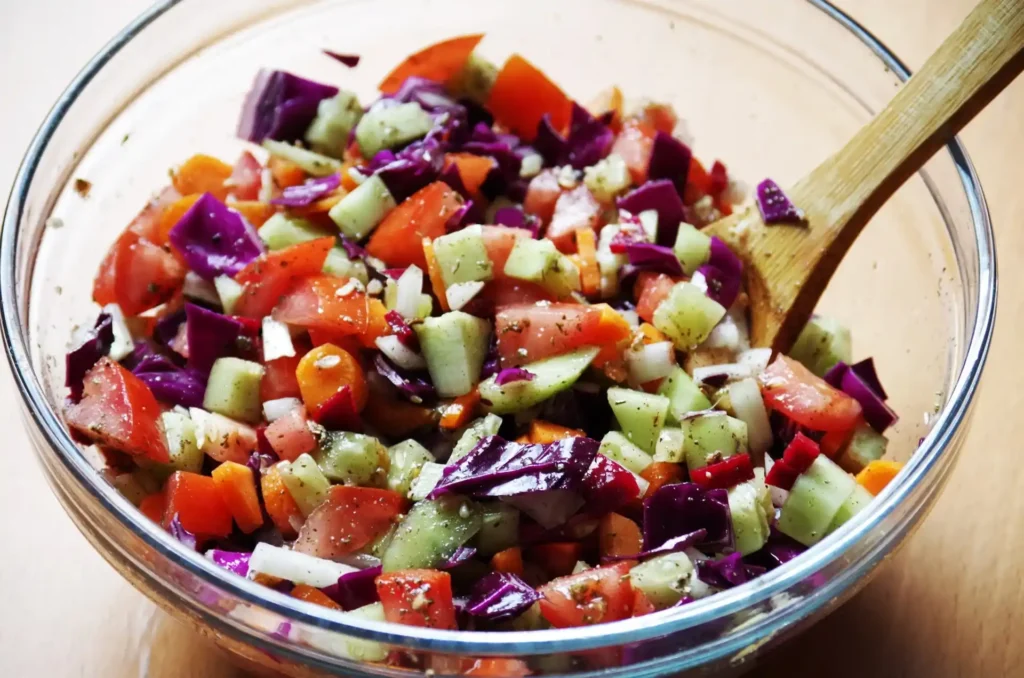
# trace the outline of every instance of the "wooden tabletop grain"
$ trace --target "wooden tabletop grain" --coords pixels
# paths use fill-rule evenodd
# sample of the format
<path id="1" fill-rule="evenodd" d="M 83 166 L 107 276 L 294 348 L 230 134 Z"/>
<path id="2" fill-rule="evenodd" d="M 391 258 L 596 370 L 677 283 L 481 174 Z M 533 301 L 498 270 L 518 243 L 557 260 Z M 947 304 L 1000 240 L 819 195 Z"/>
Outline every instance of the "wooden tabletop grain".
<path id="1" fill-rule="evenodd" d="M 823 622 L 764 659 L 752 675 L 827 676 L 834 678 L 925 676 L 934 678 L 1024 676 L 1024 560 L 1021 548 L 1024 519 L 1024 466 L 1018 445 L 1024 437 L 1024 393 L 1019 349 L 1024 314 L 1018 291 L 1024 289 L 1024 268 L 1017 260 L 1024 248 L 1024 187 L 1020 159 L 1024 152 L 1024 81 L 1018 81 L 991 104 L 962 134 L 984 185 L 995 224 L 1000 262 L 1000 301 L 996 336 L 965 450 L 945 492 L 920 529 L 865 590 Z M 6 462 L 0 485 L 0 676 L 15 678 L 223 678 L 241 676 L 217 651 L 159 612 L 105 564 L 80 535 L 54 499 L 30 453 L 5 360 L 0 373 L 0 420 L 3 424 Z M 24 148 L 49 106 L 82 63 L 147 4 L 146 0 L 0 0 L 0 188 L 9 186 Z M 975 0 L 844 0 L 839 3 L 915 68 L 967 14 Z"/>

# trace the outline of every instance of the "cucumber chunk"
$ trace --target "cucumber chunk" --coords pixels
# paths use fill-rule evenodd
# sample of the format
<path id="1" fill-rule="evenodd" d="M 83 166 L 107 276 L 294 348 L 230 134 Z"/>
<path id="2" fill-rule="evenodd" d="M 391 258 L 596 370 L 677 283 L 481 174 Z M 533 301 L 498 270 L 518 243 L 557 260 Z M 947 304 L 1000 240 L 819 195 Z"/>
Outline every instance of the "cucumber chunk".
<path id="1" fill-rule="evenodd" d="M 452 451 L 448 460 L 449 465 L 465 457 L 484 437 L 497 435 L 502 423 L 501 417 L 490 413 L 484 417 L 476 420 L 466 427 Z"/>
<path id="2" fill-rule="evenodd" d="M 692 276 L 698 268 L 709 260 L 711 238 L 692 225 L 684 222 L 680 223 L 673 249 L 675 254 L 681 263 L 686 274 Z"/>
<path id="3" fill-rule="evenodd" d="M 599 449 L 600 453 L 636 474 L 640 474 L 654 461 L 653 457 L 632 443 L 625 435 L 617 431 L 609 431 L 602 439 Z"/>
<path id="4" fill-rule="evenodd" d="M 686 437 L 681 428 L 666 427 L 662 429 L 655 447 L 654 460 L 663 462 L 682 463 L 685 461 L 685 443 Z"/>
<path id="5" fill-rule="evenodd" d="M 498 67 L 485 58 L 472 51 L 461 69 L 447 84 L 447 90 L 458 98 L 467 98 L 481 105 L 485 105 L 489 96 L 490 91 L 497 77 Z"/>
<path id="6" fill-rule="evenodd" d="M 736 454 L 748 451 L 746 423 L 723 414 L 708 413 L 687 419 L 680 424 L 685 436 L 684 452 L 688 470 L 693 470 L 707 466 L 713 457 L 727 458 Z"/>
<path id="7" fill-rule="evenodd" d="M 780 531 L 806 546 L 811 546 L 827 535 L 829 528 L 843 505 L 855 490 L 856 484 L 853 478 L 833 462 L 823 455 L 818 455 L 811 467 L 797 478 L 781 510 L 777 526 Z"/>
<path id="8" fill-rule="evenodd" d="M 579 271 L 569 258 L 557 250 L 554 244 L 548 239 L 536 240 L 525 238 L 518 238 L 515 243 L 506 262 L 504 272 L 507 276 L 537 283 L 558 297 L 563 297 L 580 289 Z"/>
<path id="9" fill-rule="evenodd" d="M 852 357 L 852 342 L 850 330 L 835 320 L 826 316 L 814 315 L 801 331 L 788 355 L 803 364 L 816 375 L 821 377 L 838 362 L 850 362 Z"/>
<path id="10" fill-rule="evenodd" d="M 387 187 L 379 176 L 373 175 L 346 195 L 330 209 L 328 215 L 344 235 L 358 241 L 366 237 L 397 204 Z"/>
<path id="11" fill-rule="evenodd" d="M 481 510 L 481 528 L 475 539 L 475 545 L 482 555 L 489 556 L 506 549 L 515 546 L 519 543 L 519 526 L 520 512 L 513 506 L 500 502 L 484 505 Z"/>
<path id="12" fill-rule="evenodd" d="M 328 176 L 342 170 L 342 164 L 339 160 L 283 142 L 268 139 L 264 139 L 261 145 L 272 155 L 296 164 L 307 173 L 313 176 L 320 177 Z"/>
<path id="13" fill-rule="evenodd" d="M 381 150 L 404 145 L 425 135 L 431 130 L 433 123 L 429 114 L 414 101 L 389 107 L 375 106 L 365 113 L 356 126 L 355 137 L 363 156 L 370 159 Z"/>
<path id="14" fill-rule="evenodd" d="M 508 414 L 521 411 L 539 403 L 572 386 L 579 378 L 599 352 L 598 347 L 588 347 L 566 354 L 549 358 L 526 365 L 524 368 L 535 376 L 532 381 L 516 381 L 500 386 L 496 384 L 496 377 L 492 376 L 478 385 L 481 399 L 490 403 L 487 407 L 489 411 L 498 414 Z"/>
<path id="15" fill-rule="evenodd" d="M 342 90 L 333 97 L 319 101 L 317 113 L 307 130 L 304 139 L 314 151 L 338 159 L 342 158 L 352 129 L 357 125 L 363 114 L 363 110 L 355 94 Z"/>
<path id="16" fill-rule="evenodd" d="M 885 436 L 877 432 L 867 424 L 862 422 L 855 427 L 850 439 L 843 449 L 838 460 L 839 465 L 845 470 L 854 474 L 858 473 L 872 461 L 880 460 L 885 454 L 888 441 Z"/>
<path id="17" fill-rule="evenodd" d="M 492 264 L 487 252 L 482 234 L 482 227 L 478 225 L 471 225 L 459 231 L 436 238 L 433 242 L 434 253 L 446 288 L 454 284 L 489 280 L 493 277 Z"/>
<path id="18" fill-rule="evenodd" d="M 224 313 L 228 314 L 232 314 L 234 308 L 242 294 L 244 287 L 232 278 L 224 275 L 216 277 L 213 282 L 219 298 Z"/>
<path id="19" fill-rule="evenodd" d="M 455 496 L 444 496 L 434 500 L 422 501 L 414 505 L 400 524 L 382 557 L 383 572 L 388 572 L 413 568 L 438 568 L 460 547 L 474 537 L 481 528 L 481 512 L 479 506 L 466 498 Z"/>
<path id="20" fill-rule="evenodd" d="M 397 310 L 397 299 L 398 289 L 396 281 L 389 278 L 386 282 L 384 292 L 384 302 L 387 310 Z M 428 318 L 433 311 L 433 301 L 430 295 L 426 294 L 420 294 L 419 301 L 416 311 L 416 317 L 408 320 L 420 320 Z"/>
<path id="21" fill-rule="evenodd" d="M 874 497 L 871 493 L 859 484 L 855 484 L 854 490 L 840 508 L 827 530 L 829 534 L 847 522 L 868 505 Z"/>
<path id="22" fill-rule="evenodd" d="M 294 245 L 324 237 L 328 237 L 333 234 L 309 221 L 301 218 L 288 216 L 283 213 L 279 212 L 269 218 L 258 230 L 258 234 L 269 250 L 274 251 L 284 249 Z"/>
<path id="23" fill-rule="evenodd" d="M 383 662 L 389 654 L 388 646 L 377 642 L 360 639 L 350 636 L 343 636 L 341 642 L 344 654 L 352 660 L 364 662 Z M 350 611 L 345 614 L 356 619 L 375 622 L 386 622 L 383 606 L 380 602 L 376 602 Z"/>
<path id="24" fill-rule="evenodd" d="M 769 536 L 769 518 L 764 499 L 768 497 L 767 506 L 771 508 L 770 498 L 763 479 L 755 479 L 736 485 L 728 490 L 728 499 L 735 540 L 735 549 L 745 556 L 755 552 L 764 546 Z"/>
<path id="25" fill-rule="evenodd" d="M 413 482 L 419 474 L 424 464 L 428 462 L 433 462 L 434 458 L 427 449 L 415 440 L 410 439 L 401 442 L 388 449 L 388 455 L 390 462 L 387 477 L 387 488 L 404 496 L 408 494 Z"/>
<path id="26" fill-rule="evenodd" d="M 459 311 L 453 311 L 437 317 L 429 317 L 414 327 L 434 386 L 441 397 L 457 397 L 470 392 L 479 379 L 487 349 L 490 326 L 487 321 Z"/>
<path id="27" fill-rule="evenodd" d="M 631 186 L 631 177 L 627 166 L 623 158 L 617 154 L 612 153 L 592 166 L 584 168 L 584 183 L 598 201 L 605 203 L 611 203 L 615 197 L 623 192 Z"/>
<path id="28" fill-rule="evenodd" d="M 170 457 L 170 463 L 157 465 L 166 466 L 169 472 L 180 470 L 200 474 L 205 456 L 198 445 L 194 423 L 187 413 L 171 410 L 161 414 L 161 420 Z"/>
<path id="29" fill-rule="evenodd" d="M 727 309 L 707 297 L 701 289 L 692 283 L 680 282 L 673 287 L 666 299 L 659 304 L 653 315 L 654 326 L 672 339 L 678 349 L 686 351 L 700 344 L 706 339 L 717 324 L 725 315 Z"/>
<path id="30" fill-rule="evenodd" d="M 607 399 L 624 435 L 635 445 L 650 455 L 654 453 L 658 438 L 667 418 L 670 401 L 668 397 L 617 387 L 610 387 L 607 392 Z"/>
<path id="31" fill-rule="evenodd" d="M 308 453 L 304 453 L 291 462 L 283 461 L 277 464 L 281 479 L 302 513 L 307 516 L 326 500 L 330 484 L 327 478 L 322 472 L 313 458 Z"/>
<path id="32" fill-rule="evenodd" d="M 418 475 L 412 483 L 408 495 L 411 500 L 416 502 L 424 500 L 436 486 L 444 472 L 446 465 L 434 462 L 426 462 L 422 466 Z"/>
<path id="33" fill-rule="evenodd" d="M 685 596 L 697 597 L 694 593 L 705 588 L 700 586 L 694 564 L 684 552 L 676 552 L 653 558 L 632 568 L 629 575 L 632 587 L 642 592 L 657 609 L 664 609 L 674 605 Z"/>
<path id="34" fill-rule="evenodd" d="M 324 274 L 342 278 L 353 278 L 361 282 L 365 287 L 369 282 L 369 275 L 365 264 L 359 260 L 354 261 L 350 259 L 344 249 L 339 246 L 335 246 L 329 251 L 322 270 Z"/>
<path id="35" fill-rule="evenodd" d="M 640 212 L 637 217 L 640 221 L 648 242 L 656 242 L 658 230 L 658 212 L 653 209 L 648 209 Z"/>
<path id="36" fill-rule="evenodd" d="M 690 412 L 701 411 L 711 409 L 711 403 L 694 381 L 682 367 L 676 366 L 658 389 L 658 393 L 669 398 L 670 402 L 668 417 L 670 423 L 680 423 Z"/>
<path id="37" fill-rule="evenodd" d="M 264 371 L 263 365 L 233 357 L 223 357 L 216 360 L 211 369 L 204 397 L 203 405 L 204 409 L 247 423 L 258 423 L 262 417 L 262 409 L 260 395 L 260 386 Z"/>
<path id="38" fill-rule="evenodd" d="M 349 432 L 332 432 L 325 437 L 315 455 L 316 463 L 327 478 L 336 482 L 362 486 L 385 487 L 388 482 L 390 467 L 388 451 L 376 438 L 367 435 Z"/>

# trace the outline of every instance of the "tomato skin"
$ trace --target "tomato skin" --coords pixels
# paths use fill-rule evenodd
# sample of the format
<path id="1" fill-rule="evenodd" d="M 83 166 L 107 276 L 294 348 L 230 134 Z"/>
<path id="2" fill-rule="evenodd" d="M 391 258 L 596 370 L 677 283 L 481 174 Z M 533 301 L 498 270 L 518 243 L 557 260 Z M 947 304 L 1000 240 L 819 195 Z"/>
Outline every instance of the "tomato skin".
<path id="1" fill-rule="evenodd" d="M 317 440 L 307 425 L 308 421 L 304 407 L 298 406 L 292 411 L 270 423 L 266 428 L 265 435 L 270 445 L 279 458 L 289 461 L 293 461 L 303 454 L 311 452 L 317 448 Z"/>
<path id="2" fill-rule="evenodd" d="M 433 44 L 409 56 L 383 79 L 378 88 L 384 94 L 395 94 L 408 77 L 417 76 L 443 84 L 458 73 L 474 49 L 484 36 L 480 33 L 456 37 Z"/>
<path id="3" fill-rule="evenodd" d="M 637 301 L 636 308 L 638 316 L 649 323 L 653 322 L 654 313 L 658 306 L 667 297 L 677 281 L 666 274 L 645 272 L 639 275 L 634 289 Z"/>
<path id="4" fill-rule="evenodd" d="M 379 575 L 376 579 L 376 587 L 384 609 L 385 619 L 390 622 L 415 626 L 453 630 L 457 629 L 456 615 L 453 600 L 450 575 L 446 572 L 426 569 L 408 569 Z"/>
<path id="5" fill-rule="evenodd" d="M 812 373 L 800 363 L 780 354 L 759 377 L 762 393 L 766 406 L 781 413 L 798 424 L 817 431 L 846 431 L 854 427 L 862 413 L 862 408 L 854 398 L 834 388 Z"/>
<path id="6" fill-rule="evenodd" d="M 396 492 L 375 488 L 335 485 L 330 488 L 326 500 L 311 513 L 302 527 L 293 548 L 297 551 L 328 559 L 337 558 L 362 549 L 389 529 L 406 509 L 407 501 Z"/>
<path id="7" fill-rule="evenodd" d="M 159 422 L 160 406 L 147 385 L 125 368 L 107 357 L 103 357 L 85 374 L 83 394 L 79 402 L 68 405 L 65 411 L 65 419 L 69 427 L 89 440 L 135 456 L 142 456 L 160 463 L 170 462 L 169 454 Z"/>
<path id="8" fill-rule="evenodd" d="M 264 363 L 265 372 L 261 381 L 261 402 L 289 397 L 300 397 L 301 393 L 296 375 L 296 370 L 302 355 L 295 356 L 278 358 Z"/>
<path id="9" fill-rule="evenodd" d="M 320 274 L 327 256 L 335 241 L 334 237 L 326 237 L 295 245 L 278 251 L 265 253 L 236 274 L 235 280 L 245 286 L 235 308 L 235 315 L 253 318 L 260 318 L 271 313 L 281 297 L 287 293 L 294 282 L 304 277 Z"/>
<path id="10" fill-rule="evenodd" d="M 524 212 L 536 216 L 546 225 L 551 221 L 557 202 L 562 193 L 562 188 L 558 181 L 556 172 L 552 169 L 544 169 L 529 182 L 523 205 Z"/>
<path id="11" fill-rule="evenodd" d="M 226 537 L 231 533 L 233 520 L 230 512 L 222 499 L 215 480 L 211 477 L 188 472 L 177 471 L 168 479 L 166 491 L 167 495 L 167 506 L 164 516 L 164 527 L 168 527 L 176 514 L 182 527 L 198 537 Z"/>
<path id="12" fill-rule="evenodd" d="M 366 332 L 369 313 L 367 297 L 355 291 L 340 297 L 338 293 L 350 282 L 346 279 L 328 276 L 312 276 L 296 281 L 282 297 L 273 311 L 273 317 L 281 322 L 306 328 L 319 330 L 336 335 L 358 335 Z"/>
<path id="13" fill-rule="evenodd" d="M 517 240 L 521 238 L 532 238 L 531 233 L 525 229 L 511 228 L 502 226 L 482 225 L 482 236 L 488 257 L 492 263 L 493 275 L 493 280 L 510 280 L 504 273 L 505 264 Z"/>
<path id="14" fill-rule="evenodd" d="M 236 200 L 245 201 L 252 201 L 258 199 L 262 183 L 262 167 L 257 159 L 248 151 L 243 151 L 236 162 L 226 183 L 230 193 Z"/>
<path id="15" fill-rule="evenodd" d="M 495 317 L 495 328 L 499 356 L 503 367 L 518 366 L 556 355 L 563 354 L 587 345 L 598 345 L 599 338 L 598 329 L 601 321 L 602 311 L 596 307 L 565 303 L 519 304 L 500 308 Z"/>
<path id="16" fill-rule="evenodd" d="M 187 269 L 173 252 L 140 235 L 129 228 L 115 242 L 101 263 L 93 288 L 93 299 L 99 304 L 117 303 L 127 316 L 137 315 L 170 299 L 181 286 Z M 159 226 L 156 220 L 153 227 Z"/>
<path id="17" fill-rule="evenodd" d="M 575 232 L 582 229 L 596 230 L 600 222 L 601 206 L 586 185 L 581 184 L 575 188 L 560 195 L 556 202 L 550 223 L 544 236 L 552 241 L 561 252 L 572 253 L 576 251 Z"/>
<path id="18" fill-rule="evenodd" d="M 650 123 L 633 118 L 624 121 L 621 130 L 617 136 L 610 152 L 619 155 L 625 161 L 634 185 L 640 185 L 646 182 L 651 153 L 653 149 L 653 140 L 657 131 Z"/>
<path id="19" fill-rule="evenodd" d="M 624 562 L 609 566 L 596 568 L 577 574 L 558 578 L 541 587 L 539 591 L 543 597 L 539 602 L 541 613 L 547 621 L 557 628 L 575 627 L 615 621 L 627 618 L 631 615 L 634 602 L 634 593 L 627 577 L 632 564 Z"/>
<path id="20" fill-rule="evenodd" d="M 463 203 L 462 197 L 443 182 L 434 182 L 416 192 L 391 211 L 376 228 L 366 246 L 367 251 L 390 266 L 396 268 L 414 265 L 425 271 L 427 267 L 422 245 L 423 238 L 435 239 L 445 234 L 447 221 Z"/>
<path id="21" fill-rule="evenodd" d="M 548 113 L 553 128 L 560 131 L 568 128 L 571 112 L 571 102 L 558 86 L 541 71 L 520 55 L 514 53 L 505 63 L 499 72 L 490 91 L 486 105 L 497 121 L 527 141 L 532 141 L 543 116 Z"/>

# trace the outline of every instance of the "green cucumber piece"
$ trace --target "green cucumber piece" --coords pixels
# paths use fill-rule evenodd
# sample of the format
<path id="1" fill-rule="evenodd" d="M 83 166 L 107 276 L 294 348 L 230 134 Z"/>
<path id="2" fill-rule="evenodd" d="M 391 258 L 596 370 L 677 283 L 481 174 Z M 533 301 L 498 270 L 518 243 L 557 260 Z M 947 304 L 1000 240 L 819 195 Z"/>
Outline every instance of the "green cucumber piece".
<path id="1" fill-rule="evenodd" d="M 855 484 L 854 490 L 840 508 L 827 530 L 829 534 L 834 531 L 847 522 L 868 505 L 874 497 L 871 493 L 859 484 Z"/>
<path id="2" fill-rule="evenodd" d="M 788 355 L 800 362 L 815 374 L 821 377 L 838 362 L 850 362 L 852 357 L 852 340 L 850 330 L 835 320 L 825 316 L 815 315 L 807 323 L 799 334 Z"/>
<path id="3" fill-rule="evenodd" d="M 329 210 L 328 215 L 344 235 L 358 241 L 366 237 L 397 204 L 387 187 L 379 176 L 373 174 L 345 196 Z"/>
<path id="4" fill-rule="evenodd" d="M 180 470 L 195 473 L 201 473 L 205 454 L 199 448 L 196 436 L 195 425 L 187 413 L 171 410 L 161 414 L 161 422 L 164 432 L 170 458 L 170 462 L 158 466 L 166 466 L 169 472 Z"/>
<path id="5" fill-rule="evenodd" d="M 389 654 L 389 647 L 381 643 L 356 638 L 352 636 L 339 636 L 344 654 L 352 660 L 363 662 L 383 662 Z M 382 603 L 377 602 L 343 613 L 355 619 L 376 622 L 385 622 L 386 620 Z"/>
<path id="6" fill-rule="evenodd" d="M 363 109 L 355 94 L 341 89 L 334 97 L 319 101 L 316 115 L 306 131 L 304 139 L 314 151 L 332 157 L 341 159 L 346 148 L 351 130 L 357 125 L 363 114 Z"/>
<path id="7" fill-rule="evenodd" d="M 685 444 L 686 436 L 681 428 L 670 427 L 666 427 L 662 429 L 655 447 L 654 460 L 662 462 L 681 463 L 685 462 Z"/>
<path id="8" fill-rule="evenodd" d="M 602 439 L 599 449 L 600 453 L 636 474 L 641 474 L 654 460 L 652 456 L 635 445 L 624 435 L 618 431 L 609 431 Z"/>
<path id="9" fill-rule="evenodd" d="M 325 274 L 342 278 L 353 278 L 359 280 L 365 287 L 369 282 L 369 275 L 365 264 L 360 261 L 352 261 L 342 247 L 336 246 L 329 251 L 322 270 Z"/>
<path id="10" fill-rule="evenodd" d="M 438 568 L 463 545 L 475 536 L 481 528 L 481 512 L 479 506 L 466 498 L 455 496 L 444 496 L 437 499 L 422 501 L 414 505 L 399 526 L 382 557 L 383 572 L 389 572 L 413 568 Z"/>
<path id="11" fill-rule="evenodd" d="M 636 215 L 639 220 L 649 242 L 656 242 L 657 238 L 658 224 L 658 212 L 653 209 L 643 211 Z"/>
<path id="12" fill-rule="evenodd" d="M 472 52 L 458 73 L 450 79 L 447 85 L 448 91 L 458 98 L 466 98 L 485 106 L 490 92 L 498 73 L 498 67 L 490 61 L 474 52 Z"/>
<path id="13" fill-rule="evenodd" d="M 525 369 L 534 375 L 533 380 L 511 382 L 502 386 L 496 385 L 496 375 L 489 378 L 479 384 L 479 392 L 483 400 L 489 402 L 488 410 L 496 414 L 509 414 L 524 410 L 545 400 L 570 387 L 576 382 L 599 352 L 599 347 L 588 347 L 566 354 L 549 358 L 525 365 Z"/>
<path id="14" fill-rule="evenodd" d="M 658 438 L 667 418 L 670 401 L 668 397 L 617 387 L 610 387 L 607 392 L 607 398 L 616 419 L 626 437 L 635 445 L 649 454 L 653 455 Z"/>
<path id="15" fill-rule="evenodd" d="M 416 502 L 423 501 L 431 492 L 437 484 L 443 474 L 446 467 L 444 464 L 433 462 L 426 462 L 422 466 L 418 475 L 411 485 L 408 495 L 411 500 Z"/>
<path id="16" fill-rule="evenodd" d="M 673 249 L 674 252 L 681 263 L 686 274 L 692 276 L 698 268 L 709 260 L 711 237 L 702 232 L 692 225 L 684 222 L 680 223 Z"/>
<path id="17" fill-rule="evenodd" d="M 433 383 L 440 397 L 457 397 L 470 392 L 479 379 L 488 345 L 490 325 L 487 321 L 459 311 L 452 311 L 437 317 L 429 317 L 414 326 Z"/>
<path id="18" fill-rule="evenodd" d="M 494 414 L 488 413 L 487 415 L 474 421 L 466 427 L 452 451 L 447 463 L 451 464 L 465 457 L 477 444 L 481 440 L 489 436 L 497 435 L 502 423 L 502 418 Z"/>
<path id="19" fill-rule="evenodd" d="M 507 276 L 537 283 L 558 297 L 568 296 L 571 292 L 579 290 L 579 271 L 569 258 L 560 252 L 550 240 L 545 239 L 537 240 L 526 238 L 521 238 L 516 240 L 507 260 L 504 271 Z"/>
<path id="20" fill-rule="evenodd" d="M 674 605 L 685 596 L 693 594 L 693 582 L 697 578 L 695 566 L 685 552 L 676 552 L 653 558 L 632 568 L 629 575 L 632 587 L 642 592 L 657 609 L 664 609 Z"/>
<path id="21" fill-rule="evenodd" d="M 472 225 L 459 231 L 436 238 L 433 242 L 434 253 L 446 287 L 459 283 L 487 281 L 493 278 L 492 264 L 485 248 L 481 225 Z"/>
<path id="22" fill-rule="evenodd" d="M 308 516 L 326 499 L 330 484 L 327 478 L 322 472 L 313 458 L 308 453 L 304 453 L 291 462 L 283 461 L 276 464 L 282 481 L 304 516 Z"/>
<path id="23" fill-rule="evenodd" d="M 390 462 L 387 477 L 387 488 L 404 496 L 408 494 L 413 482 L 419 474 L 421 469 L 425 463 L 435 461 L 433 457 L 428 450 L 415 440 L 409 439 L 396 444 L 388 449 L 388 455 Z"/>
<path id="24" fill-rule="evenodd" d="M 274 251 L 283 249 L 297 244 L 333 235 L 333 234 L 307 220 L 301 218 L 288 216 L 283 213 L 279 212 L 269 218 L 258 230 L 258 234 L 269 250 Z"/>
<path id="25" fill-rule="evenodd" d="M 666 299 L 659 304 L 653 315 L 654 326 L 672 339 L 678 349 L 686 351 L 703 342 L 726 313 L 725 308 L 705 295 L 701 289 L 692 283 L 680 282 L 673 287 Z"/>
<path id="26" fill-rule="evenodd" d="M 670 402 L 668 414 L 670 423 L 679 423 L 691 412 L 701 411 L 711 409 L 711 403 L 687 372 L 677 365 L 658 389 L 658 393 L 669 398 Z"/>
<path id="27" fill-rule="evenodd" d="M 631 177 L 627 166 L 622 156 L 612 153 L 594 165 L 584 169 L 584 183 L 598 201 L 608 203 L 631 186 Z"/>
<path id="28" fill-rule="evenodd" d="M 735 548 L 744 556 L 755 552 L 764 546 L 769 536 L 769 518 L 765 505 L 765 498 L 768 494 L 767 486 L 756 478 L 728 489 L 728 499 L 735 540 Z"/>
<path id="29" fill-rule="evenodd" d="M 356 126 L 355 137 L 363 156 L 370 159 L 381 150 L 404 145 L 426 135 L 432 128 L 433 122 L 429 114 L 414 101 L 394 106 L 372 108 L 364 114 Z"/>
<path id="30" fill-rule="evenodd" d="M 265 370 L 261 364 L 232 357 L 223 357 L 216 360 L 211 369 L 203 401 L 203 408 L 230 418 L 249 423 L 258 423 L 262 418 L 262 408 L 260 396 L 260 385 Z"/>
<path id="31" fill-rule="evenodd" d="M 324 177 L 341 171 L 343 165 L 339 160 L 283 142 L 264 138 L 261 145 L 272 155 L 296 164 L 307 173 L 317 177 Z"/>
<path id="32" fill-rule="evenodd" d="M 489 556 L 506 549 L 515 546 L 519 543 L 519 532 L 520 512 L 514 507 L 508 504 L 500 502 L 484 505 L 481 510 L 481 527 L 475 538 L 475 545 L 482 555 Z"/>
<path id="33" fill-rule="evenodd" d="M 839 457 L 838 462 L 843 469 L 854 474 L 858 473 L 872 461 L 880 460 L 885 454 L 888 441 L 885 436 L 877 432 L 867 424 L 862 422 L 855 427 L 850 439 L 846 444 Z"/>
<path id="34" fill-rule="evenodd" d="M 797 478 L 781 510 L 777 526 L 780 531 L 806 546 L 811 546 L 827 535 L 829 528 L 843 505 L 850 497 L 856 485 L 855 479 L 824 455 L 818 455 L 810 467 Z"/>
<path id="35" fill-rule="evenodd" d="M 234 279 L 224 275 L 216 277 L 213 282 L 225 314 L 232 314 L 234 308 L 242 294 L 244 287 Z"/>
<path id="36" fill-rule="evenodd" d="M 385 283 L 384 296 L 385 307 L 389 310 L 396 310 L 397 304 L 397 284 L 395 280 L 389 278 Z M 433 311 L 433 301 L 430 295 L 421 293 L 416 314 L 416 319 L 420 320 L 428 318 Z"/>
<path id="37" fill-rule="evenodd" d="M 362 486 L 384 487 L 387 483 L 390 464 L 388 450 L 376 438 L 367 435 L 349 432 L 333 432 L 325 436 L 315 455 L 316 462 L 325 476 L 336 482 Z"/>
<path id="38" fill-rule="evenodd" d="M 708 466 L 711 459 L 717 456 L 723 459 L 748 450 L 746 424 L 742 421 L 724 414 L 707 413 L 686 419 L 679 425 L 686 437 L 684 451 L 687 466 L 690 471 Z"/>

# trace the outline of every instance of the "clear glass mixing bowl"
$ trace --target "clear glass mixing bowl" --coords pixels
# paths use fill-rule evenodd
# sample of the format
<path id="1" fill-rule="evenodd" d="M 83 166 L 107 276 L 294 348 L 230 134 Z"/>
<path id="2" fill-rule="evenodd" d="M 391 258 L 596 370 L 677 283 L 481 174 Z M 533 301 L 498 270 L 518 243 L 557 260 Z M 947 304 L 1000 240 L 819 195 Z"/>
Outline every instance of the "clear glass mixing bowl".
<path id="1" fill-rule="evenodd" d="M 371 639 L 404 648 L 468 657 L 502 655 L 528 658 L 539 672 L 581 674 L 611 662 L 602 675 L 652 676 L 688 670 L 743 671 L 760 651 L 827 613 L 854 593 L 920 522 L 948 476 L 966 431 L 969 409 L 991 338 L 996 290 L 993 236 L 980 185 L 962 146 L 955 140 L 885 206 L 856 243 L 826 292 L 820 308 L 853 327 L 856 356 L 874 355 L 902 420 L 892 431 L 891 453 L 909 465 L 869 509 L 800 558 L 743 587 L 656 615 L 588 628 L 518 633 L 449 632 L 360 622 L 277 593 L 223 571 L 156 528 L 115 491 L 64 430 L 58 413 L 63 397 L 63 355 L 74 325 L 95 317 L 89 284 L 104 251 L 174 165 L 196 151 L 231 159 L 244 145 L 232 135 L 242 98 L 257 67 L 268 65 L 355 89 L 368 100 L 381 76 L 407 52 L 447 36 L 486 31 L 482 51 L 498 63 L 511 51 L 524 52 L 576 98 L 585 101 L 609 84 L 618 83 L 628 94 L 671 102 L 691 125 L 699 158 L 723 158 L 735 176 L 754 182 L 770 175 L 784 185 L 797 179 L 845 142 L 891 95 L 908 73 L 895 57 L 860 27 L 823 1 L 757 0 L 343 0 L 316 2 L 273 0 L 182 0 L 158 4 L 121 33 L 74 80 L 42 125 L 17 176 L 5 217 L 0 252 L 4 336 L 35 446 L 53 489 L 79 528 L 114 567 L 155 601 L 248 661 L 289 675 L 398 675 L 401 671 L 351 660 L 347 638 Z M 364 55 L 359 67 L 350 71 L 318 52 L 321 46 Z M 75 177 L 93 182 L 87 198 L 72 190 Z"/>

